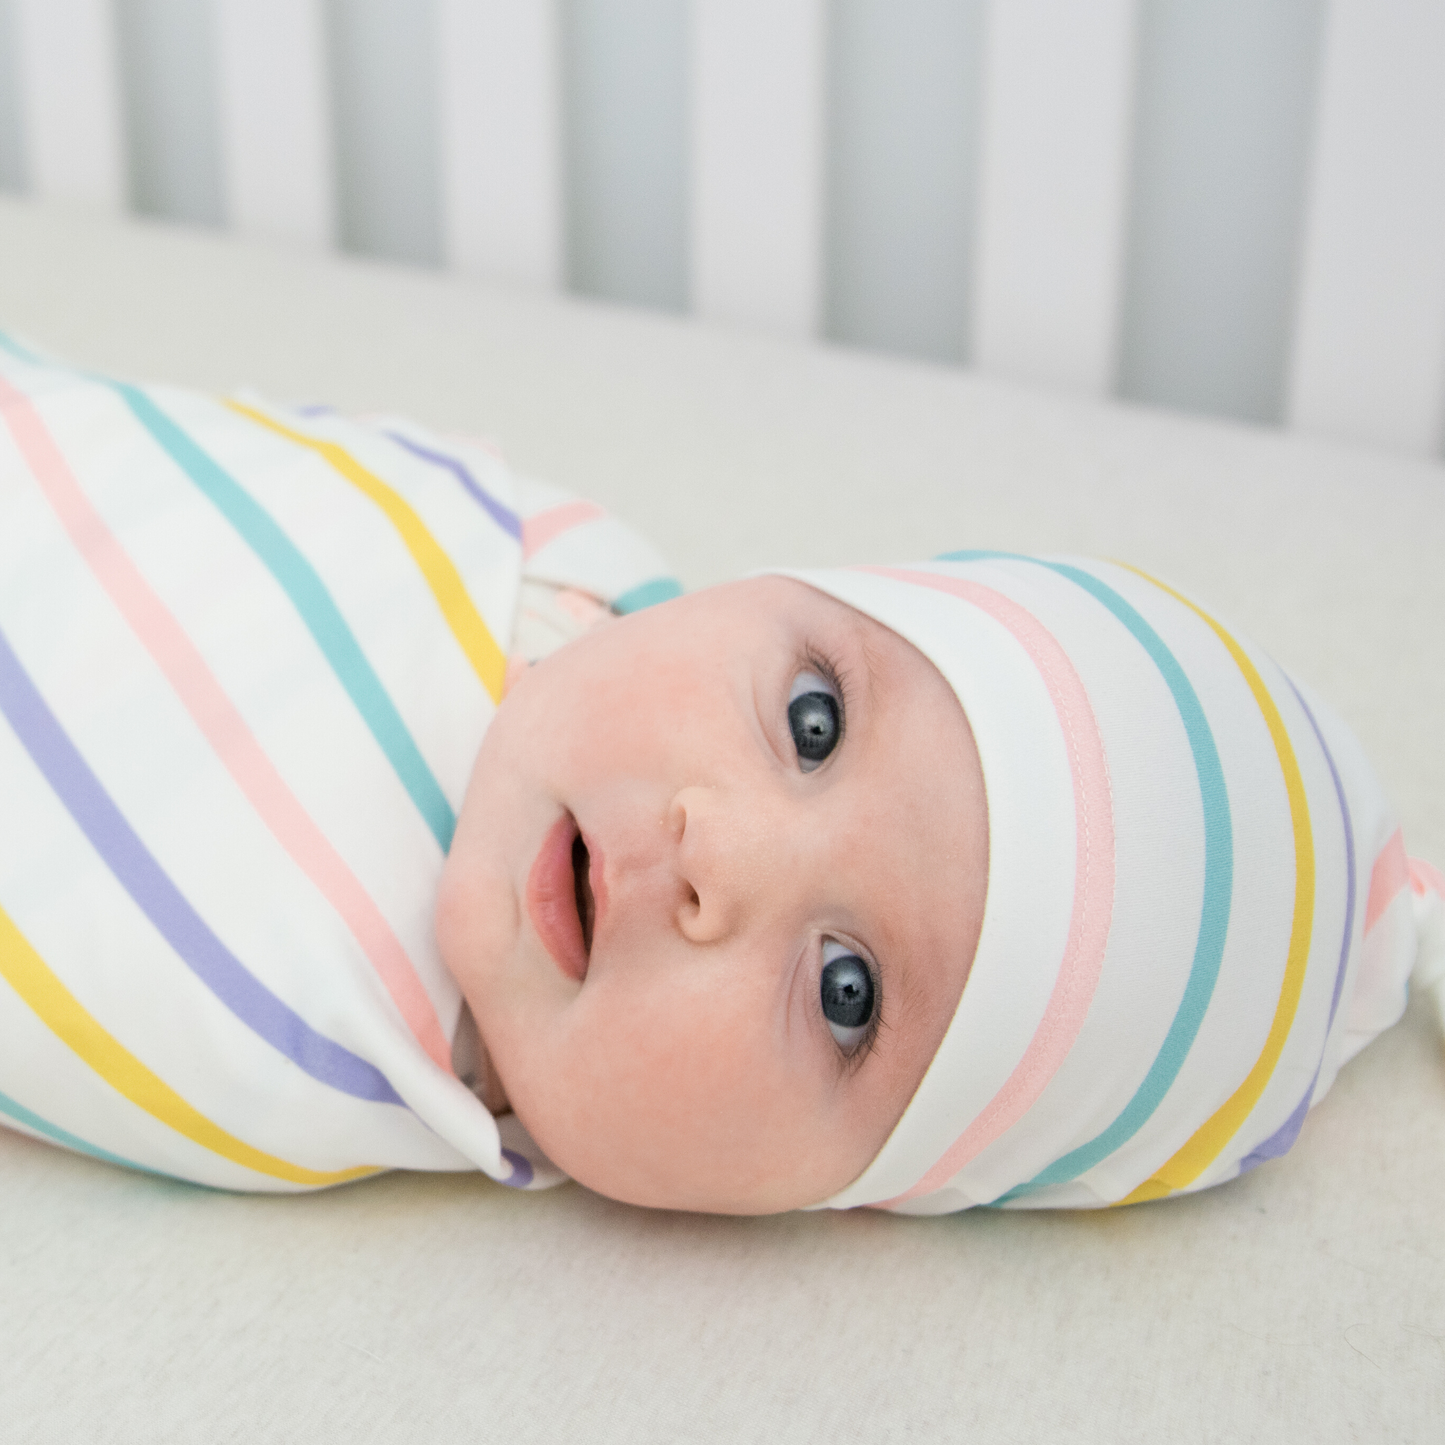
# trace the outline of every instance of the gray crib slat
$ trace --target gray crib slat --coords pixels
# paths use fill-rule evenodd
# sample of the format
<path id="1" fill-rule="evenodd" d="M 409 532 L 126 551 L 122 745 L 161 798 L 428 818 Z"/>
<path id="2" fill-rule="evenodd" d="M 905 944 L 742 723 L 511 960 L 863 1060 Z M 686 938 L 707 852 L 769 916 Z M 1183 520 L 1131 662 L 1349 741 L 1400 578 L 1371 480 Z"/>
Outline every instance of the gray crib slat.
<path id="1" fill-rule="evenodd" d="M 834 340 L 950 362 L 966 360 L 975 224 L 983 0 L 832 0 L 829 10 L 827 208 L 825 247 L 825 330 Z"/>
<path id="2" fill-rule="evenodd" d="M 1327 29 L 1287 410 L 1290 426 L 1342 439 L 1380 443 L 1423 455 L 1439 453 L 1442 440 L 1442 406 L 1445 402 L 1445 73 L 1445 9 L 1435 0 L 1335 0 Z"/>
<path id="3" fill-rule="evenodd" d="M 1282 418 L 1319 60 L 1324 29 L 1324 0 L 1209 0 L 1147 0 L 1141 7 L 1139 75 L 1130 184 L 1130 224 L 1120 339 L 1120 392 L 1133 400 L 1272 423 Z"/>
<path id="4" fill-rule="evenodd" d="M 19 87 L 19 72 L 12 0 L 0 0 L 0 190 L 23 192 L 27 187 L 27 181 Z"/>
<path id="5" fill-rule="evenodd" d="M 13 0 L 26 175 L 31 192 L 45 198 L 116 210 L 124 204 L 126 188 L 115 26 L 110 0 Z"/>
<path id="6" fill-rule="evenodd" d="M 561 71 L 557 0 L 437 0 L 439 115 L 445 258 L 452 268 L 490 279 L 554 290 L 562 285 L 563 245 L 561 139 Z"/>
<path id="7" fill-rule="evenodd" d="M 337 236 L 344 249 L 415 264 L 436 266 L 442 259 L 436 60 L 436 10 L 433 0 L 324 0 L 332 127 L 335 139 Z"/>
<path id="8" fill-rule="evenodd" d="M 972 361 L 989 372 L 1104 396 L 1112 389 L 1116 372 L 1137 25 L 1137 0 L 992 0 L 985 19 L 977 233 L 974 276 Z"/>
<path id="9" fill-rule="evenodd" d="M 691 46 L 691 254 L 693 311 L 706 318 L 803 338 L 818 332 L 821 301 L 824 27 L 824 0 L 693 0 Z"/>
<path id="10" fill-rule="evenodd" d="M 326 247 L 334 240 L 334 171 L 324 31 L 320 0 L 215 0 L 218 96 L 227 218 L 233 229 L 258 237 Z"/>
<path id="11" fill-rule="evenodd" d="M 689 2 L 682 0 L 565 0 L 561 7 L 564 90 L 564 148 L 566 172 L 566 266 L 569 285 L 579 292 L 619 302 L 682 311 L 689 303 L 687 92 Z"/>
<path id="12" fill-rule="evenodd" d="M 226 219 L 218 99 L 215 11 L 209 0 L 114 0 L 130 204 L 139 213 L 191 223 L 220 227 Z"/>

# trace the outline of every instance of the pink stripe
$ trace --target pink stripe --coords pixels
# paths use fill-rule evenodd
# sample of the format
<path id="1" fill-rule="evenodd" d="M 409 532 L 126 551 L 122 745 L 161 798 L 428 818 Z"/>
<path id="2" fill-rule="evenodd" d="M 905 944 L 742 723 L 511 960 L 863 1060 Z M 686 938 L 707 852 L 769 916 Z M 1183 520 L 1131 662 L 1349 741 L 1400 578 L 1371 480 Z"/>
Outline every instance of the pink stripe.
<path id="1" fill-rule="evenodd" d="M 580 525 L 606 516 L 604 509 L 594 502 L 578 499 L 543 511 L 523 520 L 522 527 L 523 557 L 528 559 L 560 535 Z"/>
<path id="2" fill-rule="evenodd" d="M 1422 859 L 1412 858 L 1408 860 L 1410 880 L 1413 891 L 1420 896 L 1432 891 L 1445 900 L 1445 873 Z"/>
<path id="3" fill-rule="evenodd" d="M 1410 868 L 1403 842 L 1402 831 L 1397 828 L 1380 852 L 1372 869 L 1364 922 L 1364 932 L 1368 934 L 1398 894 L 1408 886 L 1410 879 Z"/>
<path id="4" fill-rule="evenodd" d="M 83 492 L 38 413 L 25 396 L 0 379 L 0 406 L 18 447 L 78 551 L 163 674 L 244 795 L 284 849 L 336 910 L 374 967 L 413 1034 L 439 1066 L 451 1072 L 451 1052 L 435 1010 L 408 956 L 372 899 L 292 793 L 185 632 L 147 582 Z"/>
<path id="5" fill-rule="evenodd" d="M 1102 739 L 1084 685 L 1060 644 L 1035 617 L 1005 595 L 972 581 L 905 570 L 867 567 L 860 570 L 950 594 L 977 607 L 1004 626 L 1024 648 L 1043 678 L 1067 743 L 1074 792 L 1076 827 L 1076 881 L 1070 924 L 1062 961 L 1045 1012 L 1024 1055 L 1008 1079 L 960 1137 L 918 1183 L 888 1205 L 923 1195 L 942 1185 L 1020 1119 L 1041 1095 L 1078 1037 L 1100 979 L 1111 922 L 1115 880 L 1114 835 L 1110 781 Z"/>
<path id="6" fill-rule="evenodd" d="M 440 433 L 442 439 L 458 445 L 477 448 L 486 452 L 498 461 L 505 461 L 505 456 L 500 446 L 490 438 L 457 433 Z"/>

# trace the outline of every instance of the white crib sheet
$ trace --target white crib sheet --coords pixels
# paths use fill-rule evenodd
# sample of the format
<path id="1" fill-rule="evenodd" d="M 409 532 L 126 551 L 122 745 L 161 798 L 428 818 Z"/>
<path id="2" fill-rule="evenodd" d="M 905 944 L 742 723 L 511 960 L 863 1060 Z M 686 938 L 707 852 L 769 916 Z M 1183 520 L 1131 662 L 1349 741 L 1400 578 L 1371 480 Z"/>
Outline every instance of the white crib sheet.
<path id="1" fill-rule="evenodd" d="M 1101 1214 L 908 1220 L 865 1213 L 734 1220 L 645 1213 L 572 1188 L 526 1198 L 473 1178 L 396 1176 L 302 1199 L 234 1198 L 128 1174 L 0 1132 L 0 1441 L 657 1441 L 966 1439 L 980 1441 L 1434 1440 L 1445 1411 L 1445 1048 L 1421 1009 L 1350 1065 L 1289 1156 L 1207 1195 Z M 597 306 L 501 293 L 437 277 L 0 202 L 0 325 L 81 363 L 150 378 L 406 413 L 437 427 L 497 436 L 518 468 L 595 497 L 648 531 L 693 586 L 768 563 L 903 558 L 950 543 L 1121 555 L 1208 598 L 1335 702 L 1363 739 L 1399 805 L 1411 851 L 1445 864 L 1445 468 L 1243 428 L 1026 392 L 943 369 L 770 341 Z"/>

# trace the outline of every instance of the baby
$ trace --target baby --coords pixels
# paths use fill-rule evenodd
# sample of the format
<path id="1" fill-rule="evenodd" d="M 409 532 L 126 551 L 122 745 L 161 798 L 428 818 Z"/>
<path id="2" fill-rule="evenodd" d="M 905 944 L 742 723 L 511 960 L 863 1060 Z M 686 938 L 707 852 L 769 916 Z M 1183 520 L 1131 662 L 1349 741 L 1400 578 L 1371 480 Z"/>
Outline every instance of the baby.
<path id="1" fill-rule="evenodd" d="M 739 1213 L 867 1204 L 926 1214 L 986 1205 L 1080 1207 L 1151 1198 L 1223 1181 L 1286 1149 L 1344 1061 L 1400 1015 L 1410 975 L 1436 989 L 1445 970 L 1444 878 L 1410 859 L 1358 747 L 1336 718 L 1218 620 L 1152 579 L 1116 565 L 967 552 L 917 566 L 764 576 L 681 598 L 650 547 L 595 507 L 514 479 L 488 450 L 381 418 L 363 422 L 87 377 L 5 341 L 0 349 L 0 1116 L 14 1128 L 111 1161 L 228 1189 L 290 1190 L 331 1185 L 385 1168 L 480 1169 L 512 1187 L 539 1188 L 568 1176 L 629 1203 Z"/>
<path id="2" fill-rule="evenodd" d="M 989 829 L 978 757 L 967 722 L 943 676 L 897 634 L 800 581 L 770 577 L 718 587 L 606 626 L 530 671 L 509 696 L 482 745 L 441 884 L 438 941 L 474 1012 L 501 1089 L 549 1157 L 602 1192 L 632 1202 L 749 1213 L 810 1205 L 843 1189 L 879 1151 L 934 1056 L 965 983 L 983 919 Z"/>

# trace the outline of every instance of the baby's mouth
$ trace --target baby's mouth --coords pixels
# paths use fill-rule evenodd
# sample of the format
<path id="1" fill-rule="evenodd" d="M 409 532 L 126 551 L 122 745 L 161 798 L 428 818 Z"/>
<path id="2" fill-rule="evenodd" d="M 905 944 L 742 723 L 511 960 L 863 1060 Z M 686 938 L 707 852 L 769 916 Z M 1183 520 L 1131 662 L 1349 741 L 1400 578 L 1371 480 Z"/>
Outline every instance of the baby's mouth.
<path id="1" fill-rule="evenodd" d="M 580 840 L 577 823 L 570 813 L 562 813 L 547 832 L 527 877 L 524 905 L 540 942 L 565 976 L 580 984 L 586 978 L 594 910 L 590 852 Z"/>
<path id="2" fill-rule="evenodd" d="M 596 907 L 590 876 L 590 853 L 579 831 L 572 843 L 572 860 L 574 876 L 574 889 L 578 915 L 581 926 L 584 949 L 589 955 L 592 944 Z"/>

